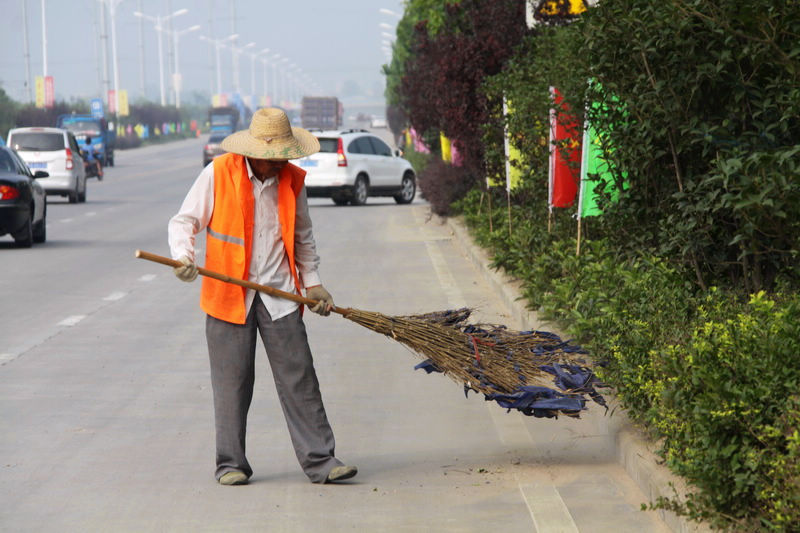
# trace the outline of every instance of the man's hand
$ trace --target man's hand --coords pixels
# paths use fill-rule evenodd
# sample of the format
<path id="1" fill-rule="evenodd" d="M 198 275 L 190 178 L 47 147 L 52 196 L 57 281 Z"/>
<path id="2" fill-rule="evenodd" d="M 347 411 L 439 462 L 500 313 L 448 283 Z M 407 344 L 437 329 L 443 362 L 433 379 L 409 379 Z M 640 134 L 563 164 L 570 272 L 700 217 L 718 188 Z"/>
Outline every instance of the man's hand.
<path id="1" fill-rule="evenodd" d="M 307 298 L 312 299 L 317 301 L 317 304 L 308 308 L 313 312 L 325 316 L 329 315 L 334 305 L 333 299 L 329 292 L 321 285 L 311 287 L 307 288 L 306 293 Z"/>
<path id="2" fill-rule="evenodd" d="M 183 266 L 178 267 L 174 267 L 173 271 L 178 279 L 185 282 L 189 282 L 193 281 L 197 278 L 198 274 L 197 266 L 192 261 L 189 257 L 185 256 L 179 260 Z"/>

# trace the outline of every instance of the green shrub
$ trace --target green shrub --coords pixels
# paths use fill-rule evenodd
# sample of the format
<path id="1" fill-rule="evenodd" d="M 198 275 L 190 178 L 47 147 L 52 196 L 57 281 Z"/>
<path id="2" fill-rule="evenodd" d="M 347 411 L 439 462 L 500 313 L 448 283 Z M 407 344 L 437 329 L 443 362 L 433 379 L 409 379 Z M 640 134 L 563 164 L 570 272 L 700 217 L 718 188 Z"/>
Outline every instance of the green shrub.
<path id="1" fill-rule="evenodd" d="M 798 434 L 800 377 L 800 297 L 794 296 L 782 302 L 761 292 L 753 296 L 747 304 L 741 305 L 730 297 L 712 291 L 700 308 L 689 339 L 685 343 L 668 346 L 654 354 L 654 376 L 661 386 L 658 416 L 650 421 L 664 438 L 664 454 L 669 467 L 687 479 L 696 490 L 685 505 L 662 501 L 660 505 L 670 507 L 693 517 L 709 519 L 715 524 L 728 527 L 763 527 L 783 531 L 797 531 L 800 526 L 800 438 Z"/>

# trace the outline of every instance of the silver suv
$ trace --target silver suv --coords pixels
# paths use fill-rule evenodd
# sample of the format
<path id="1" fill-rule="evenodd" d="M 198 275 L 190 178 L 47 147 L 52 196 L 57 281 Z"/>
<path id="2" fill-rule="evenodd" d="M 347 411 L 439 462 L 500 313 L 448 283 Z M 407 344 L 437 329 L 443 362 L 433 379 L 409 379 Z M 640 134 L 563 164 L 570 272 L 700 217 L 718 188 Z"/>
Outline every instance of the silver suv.
<path id="1" fill-rule="evenodd" d="M 82 202 L 86 201 L 86 179 L 84 162 L 80 154 L 80 149 L 73 134 L 65 129 L 46 127 L 26 127 L 9 130 L 7 142 L 28 165 L 32 172 L 40 170 L 47 172 L 50 177 L 37 179 L 48 195 L 68 196 L 70 203 Z"/>
<path id="2" fill-rule="evenodd" d="M 416 176 L 411 164 L 399 155 L 399 151 L 392 152 L 391 148 L 381 139 L 365 130 L 347 130 L 345 131 L 311 131 L 319 140 L 321 148 L 320 152 L 298 160 L 297 164 L 306 171 L 305 186 L 309 197 L 329 197 L 338 205 L 364 205 L 369 196 L 392 196 L 398 204 L 407 204 L 413 201 L 416 191 Z"/>

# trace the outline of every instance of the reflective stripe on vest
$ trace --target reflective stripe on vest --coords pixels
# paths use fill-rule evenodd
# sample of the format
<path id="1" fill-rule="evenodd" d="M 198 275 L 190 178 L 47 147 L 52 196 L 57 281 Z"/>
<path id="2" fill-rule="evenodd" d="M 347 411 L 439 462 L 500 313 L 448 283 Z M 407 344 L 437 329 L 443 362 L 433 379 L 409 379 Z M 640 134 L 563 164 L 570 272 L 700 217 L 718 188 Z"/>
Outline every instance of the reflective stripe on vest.
<path id="1" fill-rule="evenodd" d="M 214 159 L 214 208 L 207 230 L 205 267 L 237 279 L 247 280 L 251 256 L 254 220 L 254 198 L 244 156 L 229 153 Z M 300 286 L 294 259 L 294 232 L 296 209 L 296 199 L 302 189 L 305 172 L 294 165 L 286 164 L 278 179 L 278 215 L 283 243 L 289 259 L 290 271 L 299 294 Z M 204 276 L 201 294 L 201 308 L 211 316 L 231 323 L 244 324 L 246 320 L 245 298 L 246 292 L 244 288 Z"/>
<path id="2" fill-rule="evenodd" d="M 222 234 L 216 232 L 209 227 L 207 230 L 208 234 L 217 239 L 221 240 L 242 246 L 245 244 L 244 240 L 240 238 Z"/>

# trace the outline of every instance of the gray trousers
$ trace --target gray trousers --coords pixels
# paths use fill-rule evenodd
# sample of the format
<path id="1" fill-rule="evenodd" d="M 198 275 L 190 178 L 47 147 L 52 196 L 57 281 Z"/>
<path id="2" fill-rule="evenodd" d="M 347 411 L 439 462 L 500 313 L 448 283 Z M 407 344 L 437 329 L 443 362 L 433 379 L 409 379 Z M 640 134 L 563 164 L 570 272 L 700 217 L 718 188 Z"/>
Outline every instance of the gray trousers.
<path id="1" fill-rule="evenodd" d="M 343 464 L 334 457 L 334 437 L 325 412 L 303 321 L 299 310 L 274 322 L 257 294 L 244 325 L 238 325 L 207 316 L 206 327 L 214 402 L 216 435 L 216 479 L 228 472 L 238 470 L 251 477 L 252 470 L 245 456 L 245 448 L 247 417 L 253 394 L 256 340 L 256 330 L 260 334 L 267 353 L 277 391 L 297 458 L 303 470 L 312 482 L 323 483 L 332 468 Z"/>

